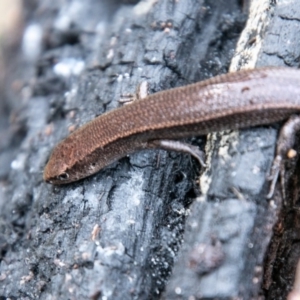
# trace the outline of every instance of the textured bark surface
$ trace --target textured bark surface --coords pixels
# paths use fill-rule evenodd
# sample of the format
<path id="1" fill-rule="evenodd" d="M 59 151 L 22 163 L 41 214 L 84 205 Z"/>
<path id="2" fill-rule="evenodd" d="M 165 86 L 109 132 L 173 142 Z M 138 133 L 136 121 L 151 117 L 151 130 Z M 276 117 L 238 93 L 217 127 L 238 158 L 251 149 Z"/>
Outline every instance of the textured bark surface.
<path id="1" fill-rule="evenodd" d="M 297 66 L 300 48 L 297 44 L 298 39 L 299 14 L 296 1 L 284 6 L 280 0 L 275 4 L 253 1 L 252 12 L 237 49 L 237 43 L 246 21 L 245 9 L 238 0 L 220 1 L 200 0 L 172 1 L 38 1 L 27 13 L 24 32 L 34 23 L 42 34 L 41 51 L 38 57 L 28 57 L 25 46 L 12 58 L 11 67 L 8 71 L 6 88 L 15 87 L 12 93 L 5 93 L 6 105 L 0 105 L 0 134 L 7 134 L 0 142 L 0 246 L 1 252 L 0 275 L 0 296 L 4 298 L 21 299 L 192 299 L 258 298 L 284 299 L 293 279 L 292 261 L 289 251 L 276 247 L 282 239 L 282 230 L 270 244 L 274 225 L 282 214 L 280 193 L 269 203 L 264 199 L 269 185 L 265 179 L 273 157 L 278 126 L 211 135 L 206 146 L 209 167 L 201 177 L 201 195 L 198 185 L 199 165 L 187 155 L 162 151 L 145 151 L 131 155 L 108 167 L 88 179 L 62 187 L 54 187 L 41 181 L 43 168 L 54 145 L 74 129 L 106 111 L 118 107 L 121 95 L 134 92 L 137 85 L 144 80 L 149 81 L 151 93 L 201 80 L 222 73 L 248 65 L 280 65 Z M 285 273 L 280 266 L 279 259 L 291 262 Z M 193 143 L 203 147 L 201 139 L 194 138 Z M 296 204 L 297 196 L 295 192 L 289 194 Z M 9 126 L 7 115 L 14 116 Z M 278 222 L 276 229 L 282 229 L 282 223 Z M 297 260 L 296 249 L 292 257 Z"/>
<path id="2" fill-rule="evenodd" d="M 186 299 L 193 295 L 197 298 L 218 298 L 235 297 L 245 299 L 285 299 L 291 287 L 297 262 L 299 258 L 299 247 L 297 231 L 297 174 L 291 178 L 291 184 L 287 184 L 288 197 L 283 201 L 279 191 L 269 203 L 265 198 L 268 187 L 266 177 L 272 161 L 277 133 L 276 127 L 271 127 L 211 135 L 208 140 L 207 147 L 211 164 L 201 178 L 203 195 L 190 206 L 191 214 L 186 221 L 183 243 L 165 292 L 165 299 Z M 273 3 L 266 1 L 252 1 L 247 24 L 241 35 L 230 69 L 249 68 L 272 65 L 280 66 L 299 67 L 299 45 L 298 41 L 299 11 L 296 3 L 280 1 Z"/>

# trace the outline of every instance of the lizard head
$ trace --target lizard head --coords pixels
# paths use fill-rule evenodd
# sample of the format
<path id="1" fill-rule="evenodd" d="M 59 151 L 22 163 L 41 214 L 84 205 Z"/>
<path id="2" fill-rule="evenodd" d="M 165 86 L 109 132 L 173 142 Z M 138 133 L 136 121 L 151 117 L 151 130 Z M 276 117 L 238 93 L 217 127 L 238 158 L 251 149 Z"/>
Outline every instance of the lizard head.
<path id="1" fill-rule="evenodd" d="M 43 179 L 48 183 L 59 185 L 61 184 L 65 184 L 70 182 L 73 181 L 70 177 L 69 169 L 71 153 L 68 153 L 67 149 L 63 149 L 60 144 L 53 150 L 53 151 L 51 155 L 50 156 L 49 160 L 45 167 L 43 175 Z"/>

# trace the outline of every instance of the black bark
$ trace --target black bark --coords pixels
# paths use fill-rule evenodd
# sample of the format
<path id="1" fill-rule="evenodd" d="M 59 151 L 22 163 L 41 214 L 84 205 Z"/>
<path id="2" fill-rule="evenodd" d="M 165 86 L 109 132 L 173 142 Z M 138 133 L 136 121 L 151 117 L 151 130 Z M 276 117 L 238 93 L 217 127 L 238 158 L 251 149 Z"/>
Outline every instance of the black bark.
<path id="1" fill-rule="evenodd" d="M 236 0 L 220 1 L 206 0 L 166 1 L 73 1 L 64 2 L 44 1 L 33 2 L 30 11 L 24 6 L 27 18 L 24 32 L 34 23 L 42 34 L 40 55 L 34 59 L 20 49 L 10 63 L 19 71 L 7 71 L 7 83 L 19 82 L 13 94 L 6 93 L 6 104 L 13 100 L 14 105 L 0 105 L 1 132 L 7 133 L 6 142 L 0 144 L 0 247 L 2 256 L 0 266 L 0 297 L 15 299 L 154 299 L 225 299 L 229 298 L 254 299 L 261 298 L 284 299 L 293 280 L 292 267 L 298 257 L 294 253 L 292 260 L 285 246 L 277 247 L 287 235 L 281 230 L 273 230 L 284 227 L 289 232 L 295 228 L 295 209 L 287 225 L 281 222 L 284 215 L 291 211 L 291 206 L 283 205 L 279 189 L 271 203 L 264 198 L 269 187 L 266 178 L 274 153 L 278 125 L 209 136 L 206 148 L 209 167 L 201 177 L 201 195 L 198 185 L 199 165 L 187 155 L 162 151 L 143 151 L 124 158 L 91 177 L 79 182 L 60 187 L 48 185 L 42 181 L 42 172 L 53 146 L 72 130 L 101 114 L 120 105 L 118 101 L 123 94 L 134 93 L 136 86 L 143 80 L 149 81 L 151 93 L 201 80 L 228 71 L 230 64 L 237 69 L 254 61 L 253 66 L 270 65 L 299 66 L 298 28 L 300 16 L 296 0 L 285 7 L 280 2 L 267 5 L 265 10 L 257 13 L 259 27 L 251 30 L 249 22 L 244 31 L 245 41 L 236 46 L 246 21 L 245 2 Z M 297 189 L 293 188 L 286 203 L 296 203 Z M 289 261 L 289 269 L 279 271 L 282 260 Z M 203 138 L 193 138 L 190 142 L 203 147 Z M 8 110 L 15 118 L 8 128 Z M 294 185 L 298 177 L 291 177 Z M 269 243 L 275 231 L 275 238 Z"/>

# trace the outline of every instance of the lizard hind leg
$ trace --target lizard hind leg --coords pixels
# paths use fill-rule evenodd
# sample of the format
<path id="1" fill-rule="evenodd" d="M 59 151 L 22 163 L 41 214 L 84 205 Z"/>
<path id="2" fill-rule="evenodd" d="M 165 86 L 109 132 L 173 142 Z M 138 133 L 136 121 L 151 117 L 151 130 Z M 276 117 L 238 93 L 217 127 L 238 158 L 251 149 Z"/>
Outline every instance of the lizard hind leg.
<path id="1" fill-rule="evenodd" d="M 286 198 L 285 185 L 285 168 L 284 163 L 286 159 L 290 159 L 296 157 L 296 151 L 292 149 L 294 145 L 296 133 L 300 130 L 300 116 L 296 115 L 292 115 L 289 119 L 283 126 L 280 131 L 277 143 L 276 156 L 273 162 L 271 169 L 270 175 L 268 178 L 271 182 L 270 188 L 269 192 L 267 196 L 268 199 L 272 198 L 275 190 L 275 186 L 277 181 L 280 173 L 280 180 L 283 197 L 284 199 Z"/>

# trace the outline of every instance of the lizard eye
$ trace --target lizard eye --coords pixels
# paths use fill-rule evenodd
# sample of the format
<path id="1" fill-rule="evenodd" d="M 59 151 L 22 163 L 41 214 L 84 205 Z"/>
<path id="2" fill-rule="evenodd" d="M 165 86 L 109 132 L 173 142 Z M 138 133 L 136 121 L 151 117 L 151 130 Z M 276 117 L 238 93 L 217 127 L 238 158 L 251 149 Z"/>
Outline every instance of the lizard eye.
<path id="1" fill-rule="evenodd" d="M 67 180 L 69 178 L 69 174 L 65 172 L 66 173 L 63 173 L 56 177 L 60 180 Z"/>

